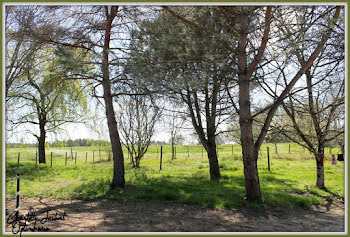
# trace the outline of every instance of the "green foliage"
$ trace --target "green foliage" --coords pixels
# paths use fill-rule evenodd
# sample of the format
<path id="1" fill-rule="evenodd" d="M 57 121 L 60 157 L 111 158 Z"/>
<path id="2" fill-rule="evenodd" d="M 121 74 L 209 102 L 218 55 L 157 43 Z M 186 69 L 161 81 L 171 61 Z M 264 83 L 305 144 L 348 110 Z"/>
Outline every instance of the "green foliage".
<path id="1" fill-rule="evenodd" d="M 126 188 L 110 191 L 109 186 L 111 180 L 113 168 L 108 158 L 108 149 L 103 149 L 99 155 L 98 147 L 73 147 L 73 154 L 77 151 L 77 165 L 69 156 L 65 167 L 65 152 L 70 156 L 70 149 L 50 148 L 47 152 L 54 152 L 53 165 L 51 169 L 49 158 L 47 164 L 38 164 L 39 168 L 35 170 L 35 148 L 7 149 L 6 158 L 6 177 L 14 177 L 17 172 L 17 152 L 21 152 L 19 173 L 23 174 L 21 187 L 23 196 L 36 196 L 58 198 L 73 198 L 87 200 L 99 198 L 126 201 L 140 201 L 145 200 L 157 202 L 170 202 L 190 204 L 216 209 L 227 208 L 239 208 L 246 205 L 244 199 L 245 191 L 241 150 L 240 145 L 234 145 L 232 155 L 232 145 L 224 145 L 219 147 L 219 157 L 222 175 L 222 179 L 217 182 L 210 181 L 208 175 L 209 166 L 205 151 L 202 159 L 201 146 L 189 146 L 190 157 L 187 153 L 187 146 L 177 146 L 177 160 L 171 160 L 171 146 L 163 146 L 163 169 L 159 173 L 159 146 L 151 146 L 145 156 L 142 168 L 138 169 L 132 168 L 125 156 L 126 176 Z M 325 164 L 325 177 L 327 190 L 320 190 L 315 187 L 316 173 L 315 168 L 316 164 L 312 155 L 304 151 L 297 144 L 291 144 L 291 154 L 289 154 L 289 143 L 284 144 L 278 144 L 278 154 L 274 153 L 273 144 L 263 144 L 258 163 L 263 203 L 250 204 L 250 208 L 272 207 L 281 208 L 308 207 L 314 204 L 322 204 L 325 198 L 331 198 L 336 199 L 344 197 L 344 162 L 339 162 L 335 165 L 331 165 L 330 155 L 327 155 L 327 160 Z M 271 173 L 267 169 L 267 163 L 266 150 L 268 145 L 270 147 Z M 6 192 L 11 193 L 15 192 L 16 185 L 9 183 L 6 186 Z M 95 151 L 95 164 L 92 164 L 92 151 Z M 336 149 L 332 149 L 332 153 L 338 153 Z M 88 151 L 87 163 L 84 162 Z"/>
<path id="2" fill-rule="evenodd" d="M 55 54 L 56 48 L 49 47 L 40 49 L 31 55 L 31 63 L 15 82 L 13 88 L 18 88 L 11 91 L 10 96 L 17 102 L 17 106 L 21 108 L 11 115 L 10 121 L 21 123 L 28 123 L 35 124 L 44 123 L 46 131 L 55 131 L 56 128 L 67 122 L 72 122 L 80 120 L 87 108 L 87 97 L 86 93 L 82 93 L 83 88 L 89 83 L 81 79 L 76 75 L 87 70 L 92 70 L 87 65 L 80 68 L 73 67 L 68 69 L 63 63 L 63 56 Z M 72 53 L 79 54 L 78 50 L 71 50 Z"/>
<path id="3" fill-rule="evenodd" d="M 185 140 L 184 136 L 180 135 L 176 135 L 174 138 L 174 144 L 181 145 L 183 144 Z M 171 143 L 171 139 L 170 138 L 169 143 Z"/>
<path id="4" fill-rule="evenodd" d="M 176 94 L 184 93 L 184 84 L 198 93 L 203 93 L 205 86 L 211 91 L 218 79 L 220 82 L 227 77 L 233 77 L 232 71 L 228 69 L 233 67 L 228 62 L 230 61 L 229 56 L 225 50 L 214 40 L 207 36 L 205 32 L 193 28 L 182 23 L 165 11 L 163 11 L 155 20 L 145 20 L 141 25 L 139 29 L 132 32 L 132 36 L 137 39 L 131 45 L 132 52 L 125 68 L 125 72 L 141 83 L 145 83 L 148 87 L 158 89 L 169 92 L 168 96 L 181 100 Z M 219 9 L 211 7 L 197 7 L 192 9 L 191 7 L 175 7 L 174 10 L 183 12 L 188 10 L 190 13 L 186 17 L 213 30 L 219 31 L 223 34 L 231 31 L 227 25 L 218 21 L 212 20 L 216 17 L 222 17 Z"/>
<path id="5" fill-rule="evenodd" d="M 86 146 L 101 146 L 103 147 L 110 146 L 110 142 L 105 140 L 86 139 L 73 139 L 75 140 L 67 139 L 69 140 L 57 141 L 50 143 L 51 146 L 60 148 L 65 147 L 69 147 Z"/>

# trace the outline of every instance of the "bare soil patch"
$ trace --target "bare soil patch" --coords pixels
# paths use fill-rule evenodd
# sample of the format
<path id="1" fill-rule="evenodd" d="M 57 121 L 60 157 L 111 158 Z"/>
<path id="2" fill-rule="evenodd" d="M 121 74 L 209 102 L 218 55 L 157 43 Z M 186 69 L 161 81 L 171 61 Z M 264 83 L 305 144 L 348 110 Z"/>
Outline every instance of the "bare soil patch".
<path id="1" fill-rule="evenodd" d="M 344 232 L 344 203 L 331 203 L 321 206 L 314 206 L 310 209 L 305 210 L 300 208 L 291 210 L 272 209 L 261 212 L 253 211 L 247 208 L 226 210 L 218 210 L 206 209 L 193 206 L 178 204 L 147 202 L 120 202 L 112 200 L 97 200 L 91 201 L 69 200 L 60 200 L 45 198 L 22 198 L 20 215 L 25 216 L 31 209 L 36 210 L 37 223 L 35 228 L 44 227 L 51 232 Z M 15 205 L 15 200 L 8 200 L 5 208 L 12 209 Z M 33 227 L 34 221 L 26 221 L 27 227 Z M 6 231 L 11 232 L 12 228 L 11 224 L 6 224 Z M 52 220 L 57 212 L 56 219 L 60 219 L 65 211 L 64 220 Z M 49 217 L 46 222 L 45 217 Z"/>

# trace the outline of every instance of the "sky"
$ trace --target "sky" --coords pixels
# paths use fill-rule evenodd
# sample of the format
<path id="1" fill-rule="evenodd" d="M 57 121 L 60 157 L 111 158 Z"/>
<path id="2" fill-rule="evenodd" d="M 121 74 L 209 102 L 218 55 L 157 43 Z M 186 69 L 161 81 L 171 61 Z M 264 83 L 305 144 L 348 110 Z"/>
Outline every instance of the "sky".
<path id="1" fill-rule="evenodd" d="M 103 116 L 105 116 L 105 112 L 102 110 L 99 112 L 102 116 L 99 122 L 100 128 L 101 130 L 106 131 L 102 135 L 98 135 L 98 134 L 87 127 L 81 124 L 71 124 L 65 127 L 66 132 L 62 132 L 58 135 L 52 134 L 48 134 L 47 141 L 53 141 L 57 139 L 62 140 L 83 138 L 96 139 L 100 139 L 109 140 L 108 135 L 107 123 Z M 170 132 L 169 132 L 165 123 L 161 121 L 158 125 L 156 133 L 152 140 L 159 141 L 168 141 L 170 137 Z M 18 142 L 24 139 L 25 142 L 31 143 L 36 142 L 36 138 L 34 136 L 30 135 L 24 133 L 19 130 L 17 134 L 8 134 L 8 142 Z M 191 132 L 187 131 L 183 131 L 182 133 L 187 139 L 186 143 L 191 143 L 195 141 L 195 137 L 191 136 L 192 130 Z M 257 101 L 261 101 L 266 99 L 260 94 L 254 95 L 253 100 Z M 4 94 L 4 80 L 3 83 L 3 96 Z M 300 83 L 302 79 L 301 78 Z"/>
<path id="2" fill-rule="evenodd" d="M 96 98 L 90 98 L 88 104 L 89 102 L 89 108 L 94 110 L 98 117 L 94 125 L 91 121 L 85 124 L 79 123 L 73 123 L 67 124 L 61 127 L 62 128 L 55 133 L 47 133 L 47 142 L 50 142 L 58 140 L 79 139 L 86 139 L 105 140 L 109 141 L 109 134 L 107 126 L 107 121 L 105 117 L 105 112 L 101 105 L 96 108 Z M 7 143 L 16 143 L 20 142 L 31 143 L 36 143 L 37 139 L 31 134 L 26 131 L 27 129 L 33 131 L 38 131 L 38 127 L 33 125 L 28 125 L 28 123 L 25 127 L 23 126 L 18 127 L 15 132 L 11 133 L 7 133 Z M 153 137 L 152 136 L 152 141 L 168 142 L 170 138 L 170 134 L 169 125 L 165 122 L 166 118 L 161 117 L 156 126 L 156 130 Z M 184 144 L 191 144 L 196 143 L 196 138 L 192 134 L 193 132 L 192 127 L 189 123 L 179 134 L 183 135 L 186 139 Z"/>

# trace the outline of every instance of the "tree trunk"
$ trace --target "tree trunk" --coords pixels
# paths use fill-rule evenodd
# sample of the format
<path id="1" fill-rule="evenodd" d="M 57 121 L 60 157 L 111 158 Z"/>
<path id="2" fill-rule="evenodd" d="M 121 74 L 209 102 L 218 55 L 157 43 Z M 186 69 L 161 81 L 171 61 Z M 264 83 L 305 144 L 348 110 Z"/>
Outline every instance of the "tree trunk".
<path id="1" fill-rule="evenodd" d="M 122 146 L 120 140 L 118 129 L 113 106 L 111 93 L 110 88 L 110 80 L 103 80 L 102 84 L 104 89 L 104 97 L 106 112 L 107 121 L 111 143 L 113 156 L 113 163 L 114 167 L 113 174 L 113 179 L 111 185 L 112 188 L 121 187 L 125 187 L 124 166 L 124 159 L 123 155 Z"/>
<path id="2" fill-rule="evenodd" d="M 210 137 L 208 140 L 208 145 L 206 148 L 206 149 L 208 156 L 210 172 L 210 180 L 219 180 L 221 177 L 218 160 L 217 157 L 216 146 L 215 141 L 215 137 Z"/>
<path id="3" fill-rule="evenodd" d="M 111 85 L 109 67 L 109 54 L 112 24 L 113 21 L 117 13 L 118 7 L 112 5 L 110 14 L 108 14 L 108 6 L 106 6 L 107 17 L 105 35 L 104 45 L 103 50 L 102 69 L 103 77 L 102 83 L 104 94 L 103 96 L 105 104 L 106 114 L 109 132 L 112 149 L 113 157 L 113 167 L 114 165 L 113 173 L 113 177 L 111 185 L 111 188 L 123 187 L 125 186 L 124 161 L 123 153 L 118 130 L 113 104 L 113 98 L 111 94 Z"/>
<path id="4" fill-rule="evenodd" d="M 318 156 L 316 160 L 317 170 L 317 174 L 316 187 L 321 188 L 319 189 L 323 189 L 325 188 L 324 181 L 324 167 L 323 160 L 324 154 L 318 154 Z"/>
<path id="5" fill-rule="evenodd" d="M 140 168 L 140 161 L 141 159 L 137 157 L 136 158 L 136 166 L 134 167 L 139 168 Z"/>
<path id="6" fill-rule="evenodd" d="M 257 164 L 258 153 L 255 149 L 252 131 L 252 121 L 250 115 L 250 109 L 241 106 L 240 113 L 240 120 L 241 138 L 242 152 L 244 168 L 245 183 L 246 191 L 246 195 L 247 201 L 261 201 L 261 196 L 259 178 Z M 245 101 L 248 103 L 250 101 Z"/>
<path id="7" fill-rule="evenodd" d="M 242 152 L 244 168 L 246 195 L 247 201 L 261 201 L 261 196 L 258 172 L 257 163 L 258 151 L 255 147 L 252 130 L 253 119 L 251 114 L 250 101 L 250 76 L 247 72 L 247 63 L 246 46 L 248 41 L 247 37 L 248 31 L 248 16 L 244 14 L 239 15 L 240 29 L 240 36 L 238 44 L 238 54 L 237 52 L 238 65 L 239 103 L 239 111 L 241 138 Z"/>
<path id="8" fill-rule="evenodd" d="M 39 159 L 39 163 L 46 163 L 45 149 L 46 133 L 45 127 L 45 123 L 41 122 L 39 123 L 40 131 L 40 136 L 38 138 L 38 147 Z"/>
<path id="9" fill-rule="evenodd" d="M 249 82 L 248 78 L 244 75 L 240 75 L 239 90 L 239 99 L 240 111 L 239 109 L 240 122 L 241 140 L 244 169 L 245 182 L 246 194 L 247 201 L 261 201 L 261 195 L 259 179 L 257 164 L 258 152 L 255 147 L 252 130 L 253 121 L 250 110 L 250 91 Z"/>
<path id="10" fill-rule="evenodd" d="M 278 156 L 278 152 L 277 143 L 274 143 L 275 148 L 275 152 Z"/>
<path id="11" fill-rule="evenodd" d="M 323 136 L 320 135 L 318 138 L 319 140 L 318 148 L 316 158 L 317 177 L 316 182 L 316 187 L 323 189 L 325 188 L 324 181 L 324 165 L 323 161 L 324 157 L 324 150 L 325 144 Z"/>
<path id="12" fill-rule="evenodd" d="M 175 147 L 173 146 L 175 146 L 174 142 L 174 138 L 172 137 L 171 136 L 171 141 L 172 155 L 172 160 L 174 160 L 175 156 Z"/>
<path id="13" fill-rule="evenodd" d="M 261 195 L 259 179 L 257 163 L 258 154 L 255 152 L 253 152 L 254 148 L 254 145 L 253 147 L 246 145 L 242 145 L 243 160 L 244 166 L 245 183 L 246 191 L 246 197 L 247 201 L 260 201 L 261 199 Z"/>
<path id="14" fill-rule="evenodd" d="M 129 151 L 128 149 L 128 153 L 130 157 L 130 164 L 132 164 L 132 167 L 136 167 L 134 159 L 134 153 Z"/>

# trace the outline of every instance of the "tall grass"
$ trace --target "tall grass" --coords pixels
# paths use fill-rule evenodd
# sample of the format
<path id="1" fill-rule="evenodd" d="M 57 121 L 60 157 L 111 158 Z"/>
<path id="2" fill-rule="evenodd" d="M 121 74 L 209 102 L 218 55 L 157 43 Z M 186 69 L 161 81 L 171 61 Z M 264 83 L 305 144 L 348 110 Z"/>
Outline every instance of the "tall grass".
<path id="1" fill-rule="evenodd" d="M 98 147 L 72 147 L 73 157 L 68 157 L 66 167 L 65 162 L 66 153 L 71 156 L 71 148 L 47 148 L 47 164 L 39 164 L 35 169 L 35 148 L 6 149 L 6 177 L 15 176 L 17 172 L 23 174 L 21 187 L 23 196 L 42 196 L 56 198 L 91 200 L 98 198 L 125 201 L 137 201 L 141 200 L 183 203 L 218 209 L 223 208 L 239 208 L 247 205 L 244 200 L 245 190 L 241 149 L 239 145 L 220 145 L 218 149 L 219 155 L 219 163 L 222 177 L 220 181 L 214 182 L 209 180 L 209 167 L 206 153 L 201 146 L 176 146 L 176 159 L 171 160 L 171 146 L 163 146 L 163 162 L 161 172 L 159 168 L 160 146 L 151 146 L 142 161 L 140 169 L 131 168 L 126 151 L 124 147 L 126 174 L 126 189 L 109 190 L 113 170 L 112 161 L 108 161 L 109 152 L 108 148 L 102 148 L 100 153 Z M 338 162 L 336 166 L 331 164 L 330 157 L 326 148 L 327 159 L 325 166 L 325 177 L 326 191 L 315 188 L 316 178 L 316 163 L 312 155 L 295 144 L 284 143 L 286 144 L 277 144 L 277 154 L 274 144 L 263 144 L 258 162 L 260 182 L 264 206 L 290 208 L 298 206 L 305 207 L 315 204 L 320 204 L 324 202 L 324 197 L 331 198 L 340 198 L 344 196 L 344 162 Z M 6 185 L 6 193 L 14 193 L 16 188 L 12 181 Z M 267 148 L 269 146 L 271 171 L 267 171 Z M 17 155 L 20 151 L 20 165 L 17 171 Z M 53 160 L 52 169 L 50 165 L 50 156 L 53 152 Z M 337 154 L 338 150 L 333 148 L 332 153 Z M 95 156 L 93 164 L 92 159 L 93 150 Z M 75 152 L 77 156 L 77 160 L 75 165 Z M 289 154 L 289 144 L 292 148 Z"/>

